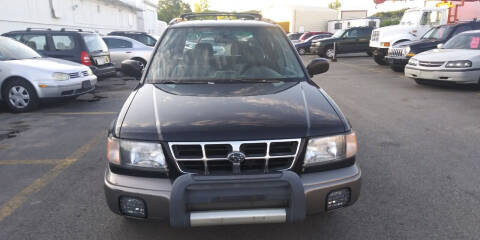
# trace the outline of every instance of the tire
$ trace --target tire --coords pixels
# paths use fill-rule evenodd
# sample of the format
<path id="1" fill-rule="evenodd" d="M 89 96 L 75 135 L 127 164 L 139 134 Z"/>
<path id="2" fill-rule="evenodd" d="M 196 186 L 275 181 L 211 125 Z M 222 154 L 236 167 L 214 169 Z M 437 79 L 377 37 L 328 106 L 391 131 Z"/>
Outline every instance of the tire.
<path id="1" fill-rule="evenodd" d="M 307 52 L 305 48 L 300 48 L 298 49 L 297 50 L 300 55 L 305 55 Z"/>
<path id="2" fill-rule="evenodd" d="M 374 61 L 379 65 L 388 65 L 388 64 L 385 59 L 384 57 L 376 56 L 374 56 Z"/>
<path id="3" fill-rule="evenodd" d="M 421 79 L 414 79 L 415 82 L 420 85 L 426 85 L 429 83 L 425 80 Z"/>
<path id="4" fill-rule="evenodd" d="M 23 79 L 17 78 L 16 79 L 10 80 L 5 84 L 2 90 L 2 95 L 4 100 L 11 111 L 16 113 L 27 112 L 31 111 L 37 108 L 39 104 L 39 100 L 36 92 L 32 85 L 27 81 Z"/>
<path id="5" fill-rule="evenodd" d="M 332 59 L 335 56 L 335 52 L 333 46 L 327 46 L 324 51 L 323 54 L 324 57 Z"/>
<path id="6" fill-rule="evenodd" d="M 405 68 L 404 66 L 392 65 L 390 65 L 390 68 L 395 72 L 404 72 Z"/>

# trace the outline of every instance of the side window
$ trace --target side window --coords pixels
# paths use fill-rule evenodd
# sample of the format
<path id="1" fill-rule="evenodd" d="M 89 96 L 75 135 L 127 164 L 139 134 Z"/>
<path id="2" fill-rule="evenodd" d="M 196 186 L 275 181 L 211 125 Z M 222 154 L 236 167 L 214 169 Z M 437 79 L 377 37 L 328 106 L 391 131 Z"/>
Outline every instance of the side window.
<path id="1" fill-rule="evenodd" d="M 335 30 L 342 29 L 342 23 L 336 23 L 335 22 L 334 27 Z"/>
<path id="2" fill-rule="evenodd" d="M 420 24 L 423 25 L 437 25 L 440 23 L 442 14 L 438 11 L 435 11 L 431 12 L 424 12 L 422 15 L 421 21 Z"/>
<path id="3" fill-rule="evenodd" d="M 364 28 L 366 29 L 362 29 L 360 35 L 362 37 L 367 37 L 371 36 L 372 29 L 370 28 Z"/>
<path id="4" fill-rule="evenodd" d="M 353 30 L 349 30 L 345 35 L 346 38 L 355 38 L 360 36 L 360 30 L 358 29 L 351 29 Z"/>
<path id="5" fill-rule="evenodd" d="M 130 48 L 132 48 L 132 43 L 128 41 L 119 39 L 115 39 L 111 38 L 105 41 L 108 47 L 108 48 L 113 49 Z"/>
<path id="6" fill-rule="evenodd" d="M 71 50 L 75 48 L 75 41 L 73 37 L 68 35 L 53 35 L 52 38 L 55 50 L 60 51 L 64 51 Z"/>
<path id="7" fill-rule="evenodd" d="M 453 37 L 454 36 L 465 31 L 473 30 L 472 29 L 472 27 L 470 26 L 460 26 L 458 27 L 454 30 L 454 31 L 451 36 Z"/>
<path id="8" fill-rule="evenodd" d="M 368 26 L 374 28 L 376 27 L 376 21 L 369 21 Z"/>
<path id="9" fill-rule="evenodd" d="M 17 34 L 12 34 L 10 35 L 6 35 L 6 36 L 15 40 L 20 41 L 20 40 L 22 36 L 23 35 Z"/>
<path id="10" fill-rule="evenodd" d="M 47 48 L 47 42 L 46 37 L 45 35 L 37 34 L 25 34 L 19 41 L 25 44 L 31 48 L 37 51 L 49 50 Z"/>

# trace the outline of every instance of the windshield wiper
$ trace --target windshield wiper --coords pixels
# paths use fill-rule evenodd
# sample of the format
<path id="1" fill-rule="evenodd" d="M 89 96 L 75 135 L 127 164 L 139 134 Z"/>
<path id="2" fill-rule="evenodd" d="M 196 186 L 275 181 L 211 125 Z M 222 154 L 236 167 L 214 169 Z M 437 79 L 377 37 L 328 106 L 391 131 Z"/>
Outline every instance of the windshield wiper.
<path id="1" fill-rule="evenodd" d="M 204 80 L 164 80 L 162 81 L 156 81 L 153 83 L 158 84 L 214 84 L 213 82 Z"/>

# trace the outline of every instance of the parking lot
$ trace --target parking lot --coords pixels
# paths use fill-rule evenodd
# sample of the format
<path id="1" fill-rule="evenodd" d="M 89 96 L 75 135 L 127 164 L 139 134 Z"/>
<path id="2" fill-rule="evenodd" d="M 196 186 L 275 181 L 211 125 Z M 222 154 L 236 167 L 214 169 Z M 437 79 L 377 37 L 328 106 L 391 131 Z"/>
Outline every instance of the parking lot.
<path id="1" fill-rule="evenodd" d="M 4 105 L 0 110 L 0 239 L 220 239 L 224 238 L 235 239 L 478 239 L 479 233 L 480 210 L 476 207 L 480 202 L 480 149 L 478 145 L 480 133 L 480 90 L 472 86 L 451 87 L 439 86 L 420 86 L 400 73 L 394 73 L 387 67 L 379 67 L 371 58 L 361 55 L 340 56 L 331 66 L 328 73 L 316 76 L 314 80 L 334 99 L 349 119 L 358 134 L 359 146 L 358 160 L 363 170 L 362 192 L 359 201 L 353 206 L 323 215 L 309 217 L 304 223 L 283 225 L 279 224 L 178 229 L 170 228 L 167 222 L 140 222 L 127 220 L 110 212 L 104 200 L 103 182 L 106 129 L 137 82 L 131 79 L 117 77 L 100 81 L 96 92 L 66 102 L 50 103 L 31 113 L 10 114 Z M 303 56 L 304 62 L 308 63 L 315 56 Z"/>

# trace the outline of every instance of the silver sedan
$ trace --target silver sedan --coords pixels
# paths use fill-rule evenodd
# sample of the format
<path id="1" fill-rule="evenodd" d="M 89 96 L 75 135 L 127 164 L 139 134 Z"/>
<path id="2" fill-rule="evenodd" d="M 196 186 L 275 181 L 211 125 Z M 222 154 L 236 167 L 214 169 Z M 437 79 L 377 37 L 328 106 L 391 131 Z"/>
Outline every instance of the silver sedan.
<path id="1" fill-rule="evenodd" d="M 32 49 L 25 45 L 12 39 L 0 36 L 0 100 L 5 101 L 8 107 L 15 112 L 24 112 L 32 110 L 39 105 L 40 99 L 49 98 L 57 98 L 74 97 L 94 90 L 97 82 L 97 78 L 88 67 L 77 63 L 55 58 L 44 58 Z"/>
<path id="2" fill-rule="evenodd" d="M 153 47 L 147 46 L 133 39 L 125 37 L 119 36 L 104 36 L 103 39 L 107 45 L 109 49 L 112 63 L 114 64 L 117 69 L 120 69 L 122 61 L 131 59 L 139 61 L 144 67 L 150 58 L 150 56 L 153 50 Z"/>

